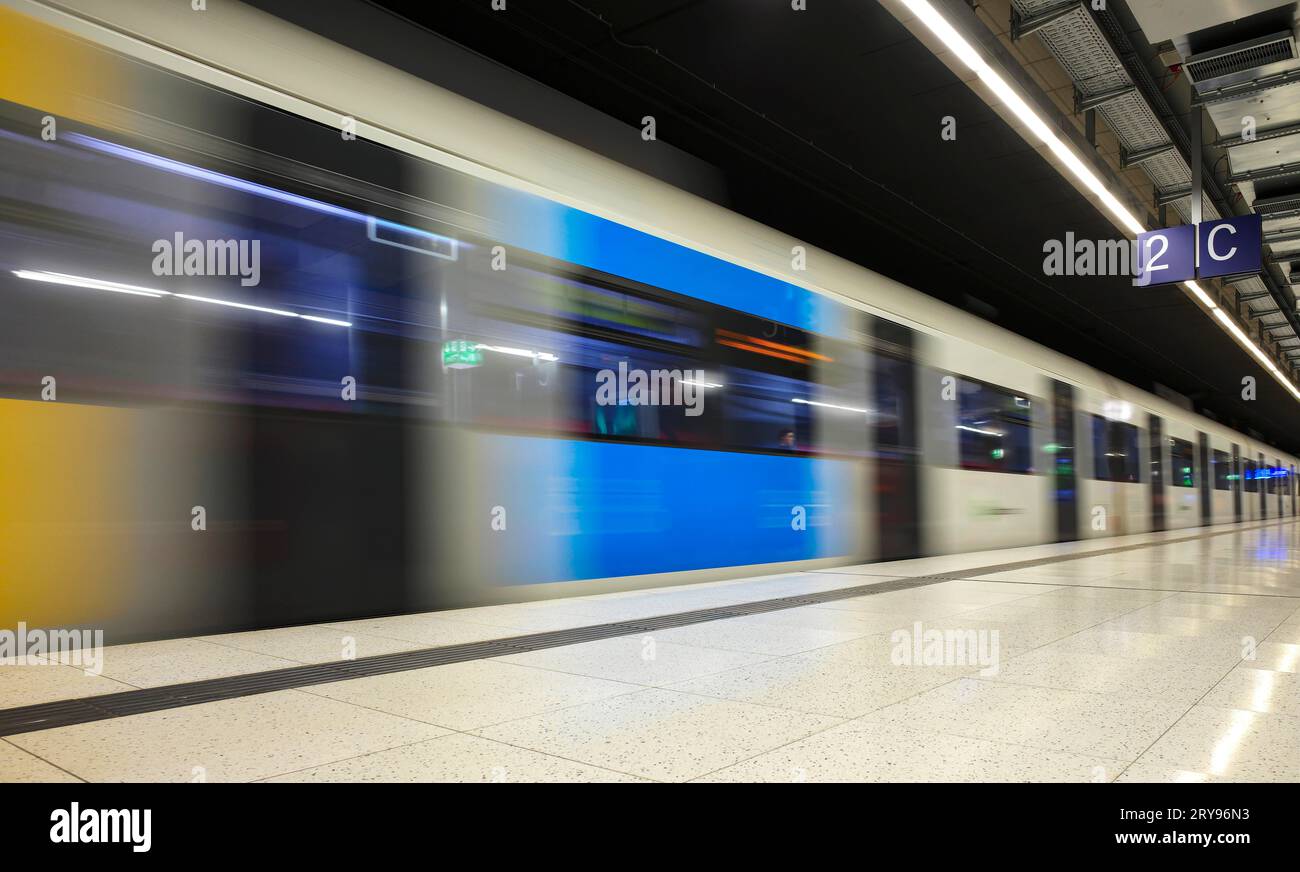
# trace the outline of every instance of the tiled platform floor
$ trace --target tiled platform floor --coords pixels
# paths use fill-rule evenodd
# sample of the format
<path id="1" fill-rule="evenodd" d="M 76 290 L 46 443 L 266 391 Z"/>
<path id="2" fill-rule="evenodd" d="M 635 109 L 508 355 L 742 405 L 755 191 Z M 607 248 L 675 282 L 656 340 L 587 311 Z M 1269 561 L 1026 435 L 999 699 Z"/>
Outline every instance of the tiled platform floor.
<path id="1" fill-rule="evenodd" d="M 0 780 L 311 780 L 1001 781 L 1300 780 L 1300 524 L 1287 520 L 1215 536 L 1063 561 L 927 586 L 502 657 L 388 674 L 9 736 L 0 739 Z M 644 617 L 936 573 L 1169 540 L 1207 531 L 1191 530 L 599 596 L 109 647 L 99 677 L 62 665 L 0 666 L 0 709 L 341 658 L 348 638 L 364 656 Z M 997 671 L 976 665 L 895 665 L 890 633 L 923 629 L 974 631 L 997 641 Z"/>

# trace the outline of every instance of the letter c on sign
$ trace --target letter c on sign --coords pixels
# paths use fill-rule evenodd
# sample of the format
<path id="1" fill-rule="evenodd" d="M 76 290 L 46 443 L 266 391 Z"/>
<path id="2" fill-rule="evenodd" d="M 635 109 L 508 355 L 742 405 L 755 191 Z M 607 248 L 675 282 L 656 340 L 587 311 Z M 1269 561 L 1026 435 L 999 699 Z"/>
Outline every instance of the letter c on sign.
<path id="1" fill-rule="evenodd" d="M 1227 254 L 1219 255 L 1216 251 L 1214 242 L 1215 236 L 1220 230 L 1226 230 L 1235 235 L 1237 231 L 1233 226 L 1226 224 L 1221 224 L 1214 227 L 1209 233 L 1207 239 L 1207 251 L 1213 260 L 1220 261 L 1225 261 L 1235 256 L 1238 250 L 1236 246 L 1232 247 Z"/>

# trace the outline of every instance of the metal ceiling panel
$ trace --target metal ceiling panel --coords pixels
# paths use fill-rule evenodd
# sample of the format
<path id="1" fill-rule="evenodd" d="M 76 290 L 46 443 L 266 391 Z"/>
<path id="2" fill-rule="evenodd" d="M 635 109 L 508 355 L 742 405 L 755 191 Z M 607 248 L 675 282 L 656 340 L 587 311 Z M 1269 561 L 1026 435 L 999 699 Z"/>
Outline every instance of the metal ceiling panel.
<path id="1" fill-rule="evenodd" d="M 1284 5 L 1276 0 L 1128 0 L 1129 9 L 1137 20 L 1148 40 L 1154 43 L 1170 39 L 1224 22 L 1239 19 Z"/>
<path id="2" fill-rule="evenodd" d="M 1236 174 L 1271 168 L 1285 164 L 1300 162 L 1300 132 L 1289 136 L 1255 141 L 1236 146 L 1228 150 L 1231 173 Z"/>
<path id="3" fill-rule="evenodd" d="M 1206 107 L 1220 135 L 1235 137 L 1242 134 L 1242 118 L 1248 115 L 1255 118 L 1258 130 L 1300 123 L 1300 82 L 1269 89 L 1243 99 L 1210 104 Z"/>

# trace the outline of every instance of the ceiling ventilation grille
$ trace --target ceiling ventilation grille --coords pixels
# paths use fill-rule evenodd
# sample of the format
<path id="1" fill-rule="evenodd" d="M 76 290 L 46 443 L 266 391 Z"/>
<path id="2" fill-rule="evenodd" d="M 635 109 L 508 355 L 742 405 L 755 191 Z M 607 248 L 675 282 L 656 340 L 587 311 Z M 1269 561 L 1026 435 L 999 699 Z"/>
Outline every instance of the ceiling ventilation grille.
<path id="1" fill-rule="evenodd" d="M 1254 203 L 1255 211 L 1267 218 L 1300 213 L 1300 193 L 1286 193 L 1271 197 L 1257 199 Z"/>
<path id="2" fill-rule="evenodd" d="M 1295 39 L 1293 34 L 1285 31 L 1222 48 L 1193 55 L 1184 63 L 1184 70 L 1191 80 L 1198 85 L 1216 79 L 1260 69 L 1274 63 L 1291 60 L 1296 57 Z"/>

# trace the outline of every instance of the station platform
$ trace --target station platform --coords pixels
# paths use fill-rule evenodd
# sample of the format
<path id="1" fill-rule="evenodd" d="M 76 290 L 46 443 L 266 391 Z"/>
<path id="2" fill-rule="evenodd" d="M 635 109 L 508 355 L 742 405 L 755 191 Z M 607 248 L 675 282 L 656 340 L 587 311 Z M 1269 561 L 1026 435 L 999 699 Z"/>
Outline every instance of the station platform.
<path id="1" fill-rule="evenodd" d="M 1300 774 L 1300 523 L 1283 519 L 612 594 L 107 647 L 96 675 L 74 665 L 38 662 L 0 668 L 0 781 L 1296 781 Z"/>

